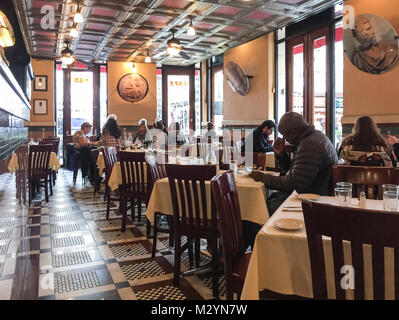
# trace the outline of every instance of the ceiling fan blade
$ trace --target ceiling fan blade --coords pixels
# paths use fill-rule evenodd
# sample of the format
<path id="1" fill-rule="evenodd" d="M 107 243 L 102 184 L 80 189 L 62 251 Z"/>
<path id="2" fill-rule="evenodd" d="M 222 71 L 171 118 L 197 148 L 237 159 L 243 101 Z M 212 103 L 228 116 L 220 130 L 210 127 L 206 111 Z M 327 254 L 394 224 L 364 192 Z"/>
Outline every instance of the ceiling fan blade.
<path id="1" fill-rule="evenodd" d="M 182 56 L 184 59 L 189 60 L 192 58 L 183 51 L 181 51 L 179 52 L 180 56 Z"/>

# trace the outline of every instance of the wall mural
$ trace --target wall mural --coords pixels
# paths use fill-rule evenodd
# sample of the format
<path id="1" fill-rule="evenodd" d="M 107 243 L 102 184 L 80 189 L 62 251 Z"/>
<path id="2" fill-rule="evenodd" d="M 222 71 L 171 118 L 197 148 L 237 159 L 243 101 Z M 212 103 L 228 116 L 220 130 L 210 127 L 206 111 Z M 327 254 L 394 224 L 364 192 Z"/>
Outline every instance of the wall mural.
<path id="1" fill-rule="evenodd" d="M 396 66 L 399 59 L 399 43 L 396 31 L 388 21 L 380 17 L 370 14 L 362 14 L 355 17 L 355 24 L 354 29 L 346 29 L 344 32 L 344 50 L 347 56 L 354 66 L 364 72 L 372 74 L 382 74 L 391 70 Z"/>
<path id="2" fill-rule="evenodd" d="M 118 92 L 120 97 L 126 101 L 133 103 L 144 99 L 149 91 L 148 81 L 142 76 L 136 73 L 130 73 L 123 76 L 119 81 L 117 87 Z"/>

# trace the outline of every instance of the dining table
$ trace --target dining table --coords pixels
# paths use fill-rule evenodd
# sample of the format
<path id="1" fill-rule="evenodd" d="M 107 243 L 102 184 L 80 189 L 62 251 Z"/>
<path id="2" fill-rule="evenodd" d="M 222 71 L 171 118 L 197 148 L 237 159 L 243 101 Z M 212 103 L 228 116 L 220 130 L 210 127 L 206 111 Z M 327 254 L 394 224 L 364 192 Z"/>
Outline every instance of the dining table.
<path id="1" fill-rule="evenodd" d="M 270 218 L 266 222 L 257 235 L 252 253 L 241 296 L 241 300 L 258 300 L 260 291 L 268 290 L 285 295 L 293 295 L 308 298 L 313 298 L 312 276 L 311 272 L 309 250 L 305 223 L 297 230 L 286 230 L 281 223 L 282 219 L 295 219 L 304 221 L 301 203 L 301 197 L 294 191 Z M 329 299 L 335 299 L 334 269 L 333 265 L 331 239 L 323 235 L 323 245 L 326 263 L 326 280 Z M 394 253 L 393 248 L 385 248 L 386 288 L 386 299 L 394 298 Z M 372 299 L 372 286 L 371 245 L 363 244 L 365 272 L 365 299 Z M 366 199 L 365 209 L 383 211 L 383 200 Z M 350 242 L 343 240 L 344 256 L 344 265 L 351 266 L 351 255 Z M 338 200 L 334 197 L 320 197 L 313 200 L 339 206 Z M 352 198 L 349 206 L 360 208 L 359 200 Z M 352 290 L 346 290 L 346 299 L 352 299 L 354 295 Z"/>
<path id="2" fill-rule="evenodd" d="M 55 152 L 51 152 L 49 162 L 49 167 L 51 170 L 58 171 L 61 166 L 58 158 L 56 153 Z M 8 171 L 12 173 L 14 173 L 19 170 L 19 166 L 17 154 L 15 153 L 13 153 L 9 163 L 8 166 Z"/>

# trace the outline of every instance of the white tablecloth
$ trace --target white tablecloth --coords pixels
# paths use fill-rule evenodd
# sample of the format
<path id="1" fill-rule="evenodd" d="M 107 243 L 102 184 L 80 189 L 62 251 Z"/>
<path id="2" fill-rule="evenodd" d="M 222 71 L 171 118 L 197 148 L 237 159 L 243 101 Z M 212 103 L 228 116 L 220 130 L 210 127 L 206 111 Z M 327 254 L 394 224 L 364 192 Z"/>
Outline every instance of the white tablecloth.
<path id="1" fill-rule="evenodd" d="M 265 199 L 265 188 L 263 183 L 255 181 L 247 175 L 235 175 L 236 182 L 241 211 L 242 219 L 251 221 L 263 225 L 268 220 L 269 216 Z M 154 221 L 154 212 L 160 212 L 169 215 L 173 215 L 173 209 L 169 185 L 168 178 L 164 178 L 156 182 L 153 189 L 146 213 L 148 219 L 153 225 Z M 206 183 L 206 190 L 208 198 L 210 200 L 210 183 Z M 269 173 L 273 175 L 277 173 Z"/>
<path id="2" fill-rule="evenodd" d="M 294 212 L 284 211 L 284 207 L 301 205 L 300 201 L 295 199 L 294 192 L 266 223 L 257 236 L 255 242 L 241 297 L 242 300 L 259 299 L 259 291 L 266 289 L 283 294 L 313 298 L 313 293 L 309 252 L 305 228 L 298 231 L 282 231 L 273 226 L 274 220 L 282 218 L 293 218 L 303 220 L 303 211 Z M 332 261 L 332 255 L 331 242 L 329 238 L 322 238 L 326 254 L 326 268 L 328 292 L 328 298 L 335 298 L 334 277 Z M 385 248 L 385 264 L 387 272 L 386 285 L 386 294 L 388 299 L 394 296 L 393 279 L 393 252 L 392 248 Z M 365 244 L 364 248 L 365 266 L 365 292 L 367 300 L 372 297 L 371 262 L 371 247 Z M 376 200 L 367 200 L 366 209 L 383 210 L 383 202 Z M 345 264 L 351 265 L 350 242 L 344 242 L 344 248 Z M 320 201 L 336 204 L 336 199 L 332 197 L 321 197 Z M 353 199 L 352 206 L 358 207 L 358 200 Z M 353 297 L 353 290 L 347 290 L 348 297 Z"/>

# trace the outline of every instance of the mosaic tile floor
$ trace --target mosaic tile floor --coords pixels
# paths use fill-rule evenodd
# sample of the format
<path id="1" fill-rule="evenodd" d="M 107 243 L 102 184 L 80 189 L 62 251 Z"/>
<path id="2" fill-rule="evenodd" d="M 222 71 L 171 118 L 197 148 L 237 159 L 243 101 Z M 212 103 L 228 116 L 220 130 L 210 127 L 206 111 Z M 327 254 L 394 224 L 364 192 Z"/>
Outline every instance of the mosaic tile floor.
<path id="1" fill-rule="evenodd" d="M 146 226 L 142 223 L 128 221 L 127 229 L 124 233 L 120 231 L 121 221 L 117 208 L 118 203 L 112 203 L 109 221 L 105 219 L 106 204 L 102 195 L 93 196 L 92 186 L 82 186 L 79 176 L 76 187 L 72 187 L 72 172 L 60 170 L 50 202 L 46 203 L 43 195 L 39 195 L 32 203 L 31 207 L 20 205 L 15 197 L 15 177 L 11 174 L 0 175 L 0 299 L 137 299 L 141 300 L 152 299 L 176 300 L 195 299 L 212 299 L 211 277 L 193 275 L 181 278 L 180 288 L 173 287 L 173 248 L 169 248 L 168 234 L 160 233 L 156 257 L 151 259 L 152 239 L 146 239 Z M 188 258 L 186 254 L 182 260 L 182 271 L 189 270 Z M 220 284 L 221 298 L 224 298 L 224 282 L 222 277 Z"/>

